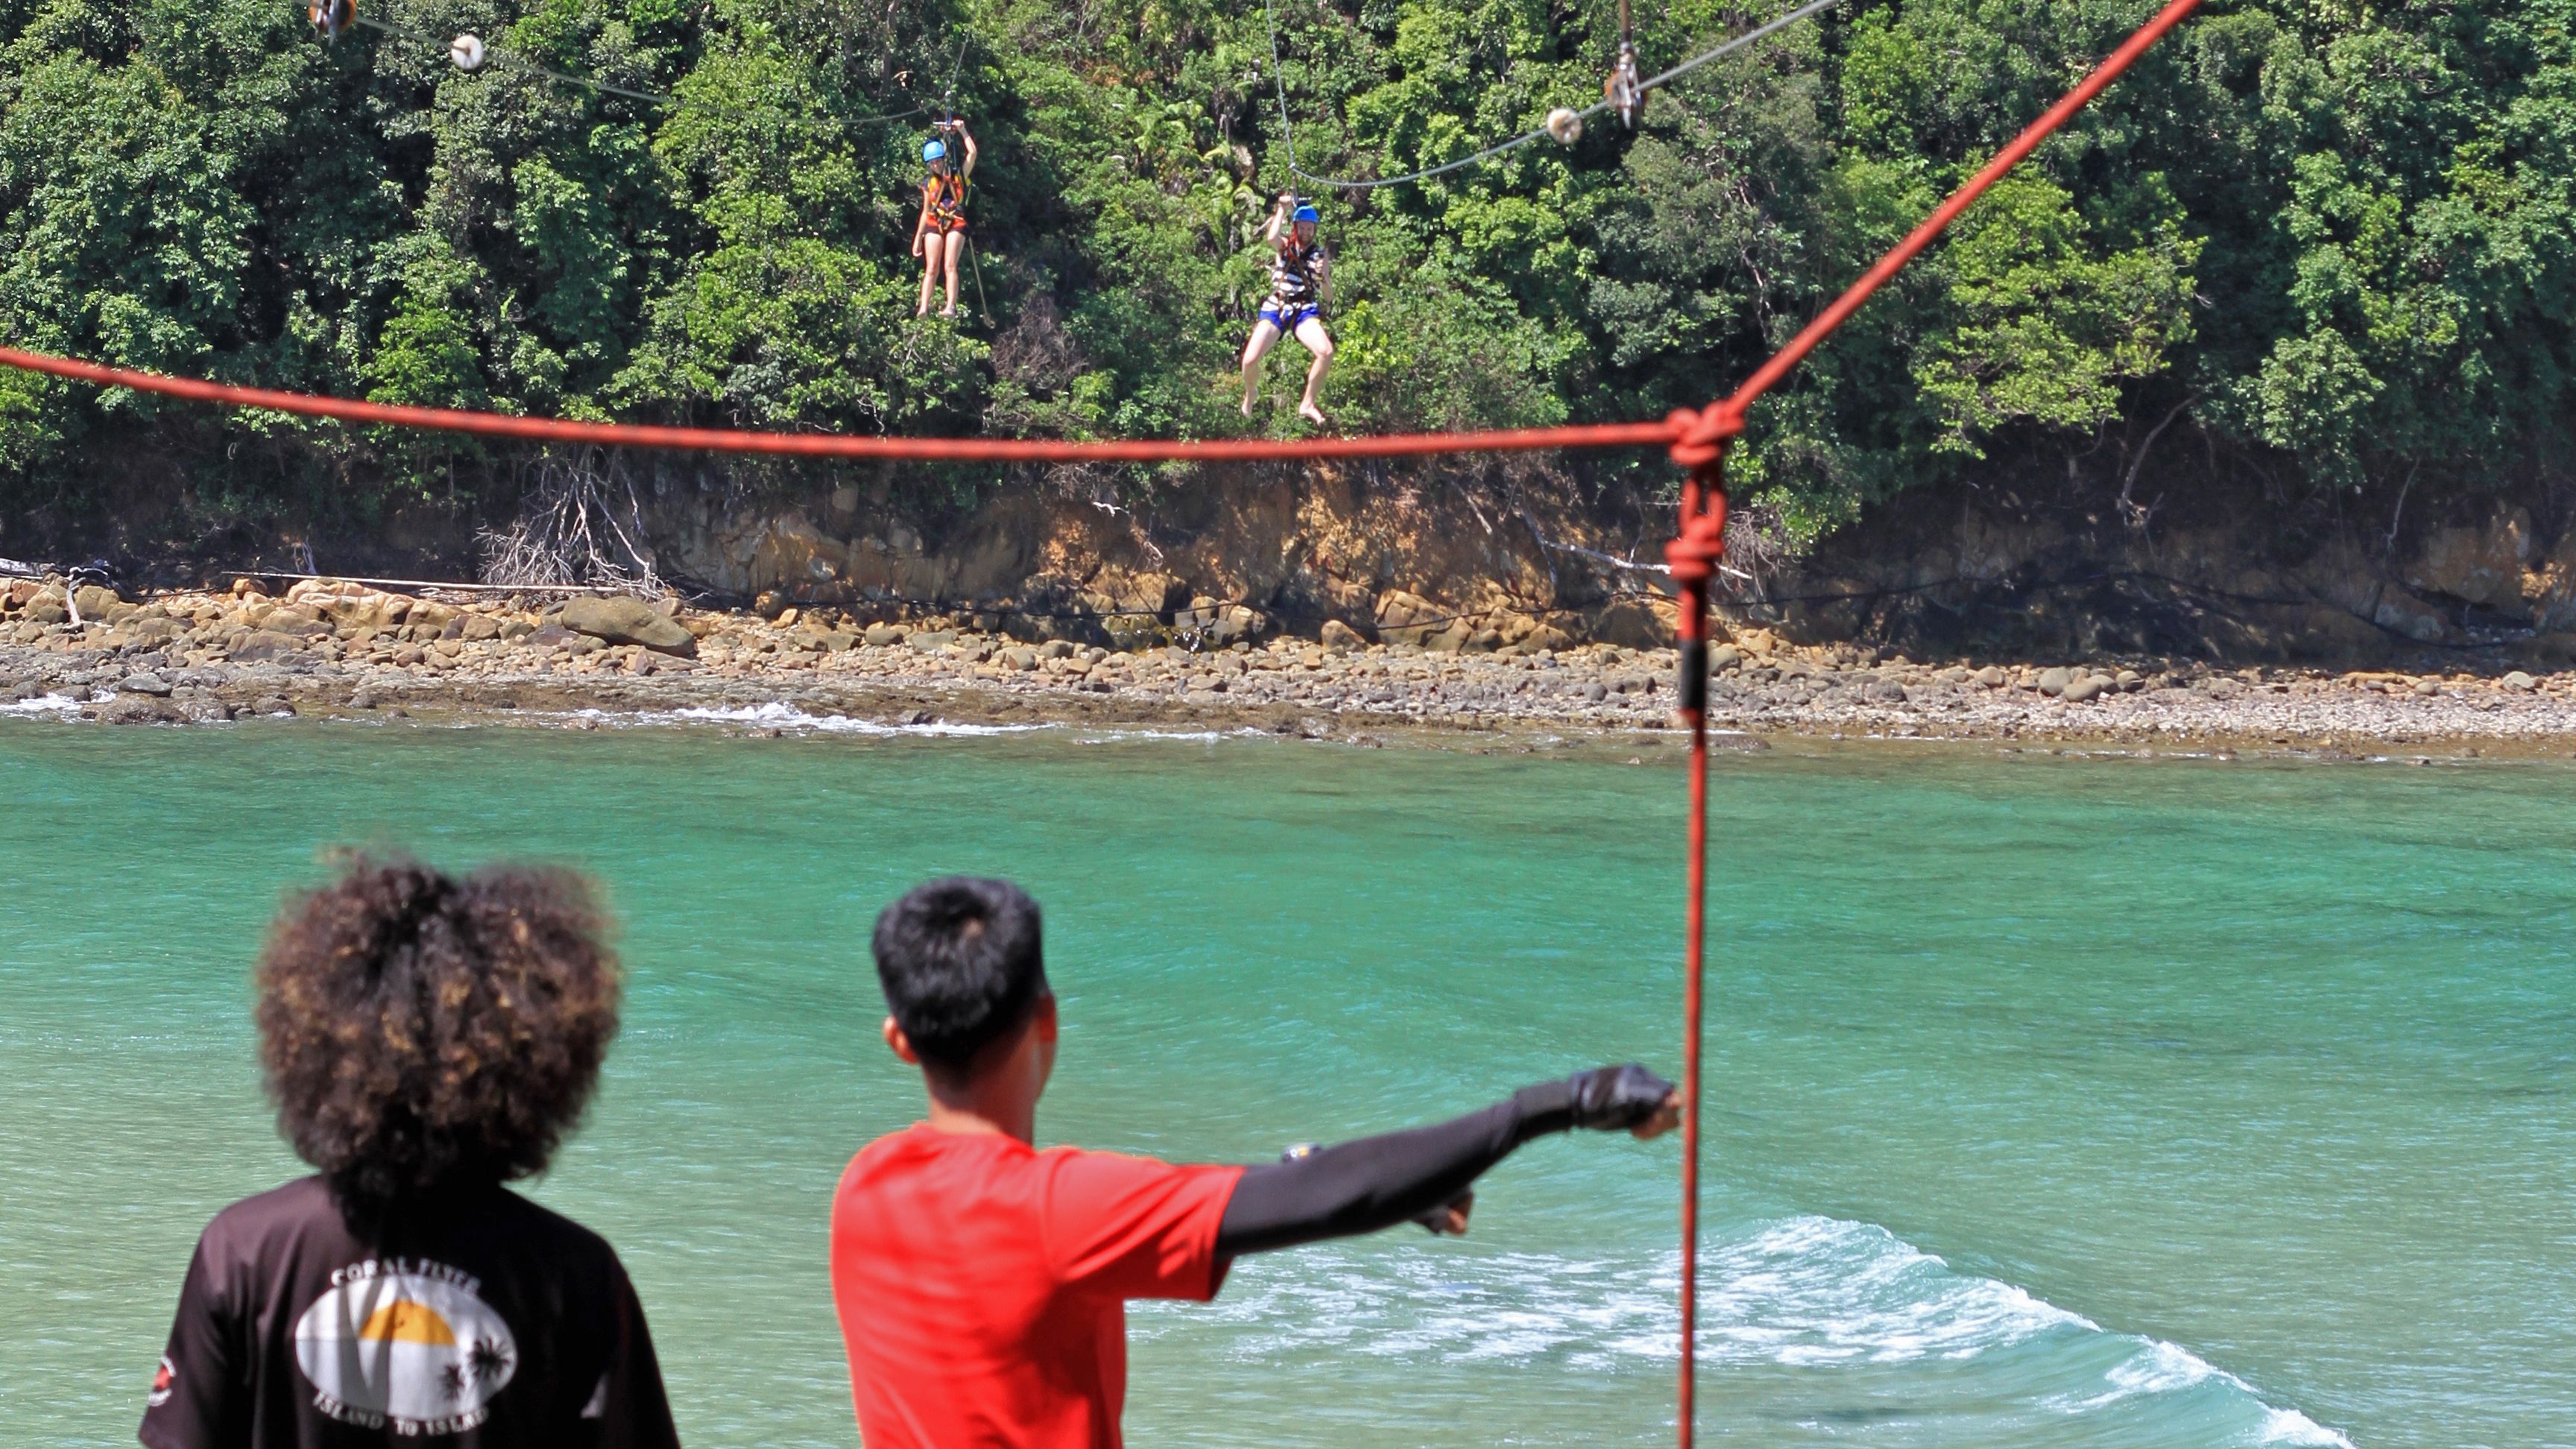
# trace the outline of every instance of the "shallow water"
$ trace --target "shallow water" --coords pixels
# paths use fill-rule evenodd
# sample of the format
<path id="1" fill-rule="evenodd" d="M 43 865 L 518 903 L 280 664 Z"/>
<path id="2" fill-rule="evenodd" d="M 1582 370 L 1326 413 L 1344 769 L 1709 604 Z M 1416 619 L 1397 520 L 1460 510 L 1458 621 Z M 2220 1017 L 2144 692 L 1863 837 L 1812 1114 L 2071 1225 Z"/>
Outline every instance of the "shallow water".
<path id="1" fill-rule="evenodd" d="M 1238 1159 L 1479 1105 L 1528 1080 L 1611 1058 L 1675 1062 L 1679 770 L 1235 740 L 743 737 L 710 732 L 451 730 L 278 722 L 220 730 L 118 731 L 0 718 L 0 1082 L 0 1419 L 24 1445 L 128 1443 L 193 1234 L 216 1207 L 295 1172 L 260 1103 L 247 1023 L 247 963 L 279 889 L 314 878 L 326 843 L 402 843 L 445 863 L 512 855 L 576 861 L 604 877 L 627 924 L 631 1008 L 594 1121 L 535 1193 L 609 1235 L 639 1279 L 690 1443 L 843 1446 L 855 1440 L 822 1265 L 827 1197 L 849 1152 L 915 1115 L 917 1093 L 878 1045 L 864 929 L 900 886 L 939 870 L 1010 872 L 1043 899 L 1068 1031 L 1041 1136 L 1180 1157 Z M 2576 959 L 2576 770 L 2540 765 L 2437 769 L 2035 759 L 1889 749 L 1729 758 L 1720 766 L 1703 1433 L 1711 1443 L 1921 1445 L 2576 1444 Z M 1536 1143 L 1488 1178 L 1466 1241 L 1398 1234 L 1245 1262 L 1215 1305 L 1140 1308 L 1128 1429 L 1137 1444 L 1656 1444 L 1669 1438 L 1674 1144 L 1589 1137 Z"/>

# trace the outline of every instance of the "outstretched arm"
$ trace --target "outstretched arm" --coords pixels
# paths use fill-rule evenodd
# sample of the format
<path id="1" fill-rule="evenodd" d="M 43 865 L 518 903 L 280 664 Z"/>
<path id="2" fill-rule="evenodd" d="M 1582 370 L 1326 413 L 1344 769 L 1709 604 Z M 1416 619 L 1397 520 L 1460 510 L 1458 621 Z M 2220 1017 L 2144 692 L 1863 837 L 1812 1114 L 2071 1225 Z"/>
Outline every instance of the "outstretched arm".
<path id="1" fill-rule="evenodd" d="M 980 153 L 977 143 L 961 116 L 953 121 L 954 128 L 965 144 L 965 154 L 961 168 L 961 177 L 970 179 Z"/>
<path id="2" fill-rule="evenodd" d="M 1281 192 L 1276 199 L 1264 233 L 1265 241 L 1275 246 L 1286 228 L 1290 211 L 1294 203 L 1293 193 Z"/>
<path id="3" fill-rule="evenodd" d="M 1670 1083 L 1639 1066 L 1605 1067 L 1524 1089 L 1492 1107 L 1436 1125 L 1343 1143 L 1294 1160 L 1248 1167 L 1235 1188 L 1220 1224 L 1216 1252 L 1226 1258 L 1374 1231 L 1416 1217 L 1459 1198 L 1477 1178 L 1530 1138 L 1582 1126 L 1652 1137 L 1678 1121 L 1679 1095 Z"/>

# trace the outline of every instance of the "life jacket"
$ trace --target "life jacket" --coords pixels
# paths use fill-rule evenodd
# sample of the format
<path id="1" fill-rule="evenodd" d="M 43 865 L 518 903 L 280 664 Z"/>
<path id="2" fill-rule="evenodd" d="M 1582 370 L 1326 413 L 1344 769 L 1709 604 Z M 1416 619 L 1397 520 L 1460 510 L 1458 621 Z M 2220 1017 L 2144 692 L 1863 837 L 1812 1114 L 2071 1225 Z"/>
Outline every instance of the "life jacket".
<path id="1" fill-rule="evenodd" d="M 967 188 L 967 179 L 956 171 L 935 173 L 925 179 L 922 189 L 922 221 L 931 227 L 943 229 L 964 224 L 963 204 Z"/>
<path id="2" fill-rule="evenodd" d="M 1317 278 L 1325 260 L 1325 254 L 1320 242 L 1298 247 L 1292 242 L 1288 248 L 1275 249 L 1271 261 L 1272 282 L 1271 303 L 1278 307 L 1300 307 L 1318 302 Z"/>

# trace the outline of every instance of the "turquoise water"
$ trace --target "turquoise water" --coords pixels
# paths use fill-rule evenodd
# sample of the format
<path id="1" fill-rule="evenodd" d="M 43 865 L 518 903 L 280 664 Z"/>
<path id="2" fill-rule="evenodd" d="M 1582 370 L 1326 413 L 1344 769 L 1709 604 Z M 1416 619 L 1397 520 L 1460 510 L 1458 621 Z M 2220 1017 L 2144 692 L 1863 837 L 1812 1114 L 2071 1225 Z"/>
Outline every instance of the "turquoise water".
<path id="1" fill-rule="evenodd" d="M 576 861 L 604 877 L 627 924 L 631 1009 L 593 1122 L 535 1193 L 609 1235 L 639 1279 L 690 1443 L 753 1446 L 854 1442 L 823 1266 L 826 1199 L 848 1153 L 915 1114 L 916 1090 L 878 1044 L 864 931 L 893 891 L 936 870 L 1010 872 L 1043 898 L 1068 1030 L 1041 1136 L 1177 1157 L 1239 1159 L 1476 1106 L 1526 1081 L 1610 1058 L 1676 1058 L 1679 768 L 1246 741 L 794 737 L 273 724 L 175 733 L 0 718 L 0 1083 L 0 1418 L 13 1445 L 128 1443 L 191 1241 L 209 1213 L 295 1172 L 260 1103 L 247 1021 L 247 964 L 272 904 L 330 842 L 402 843 L 445 863 L 518 856 Z M 2575 770 L 2065 760 L 1893 749 L 1729 758 L 1719 776 L 1704 1438 L 1751 1445 L 2576 1444 Z M 1669 1439 L 1675 1145 L 1590 1137 L 1536 1143 L 1489 1178 L 1466 1241 L 1402 1234 L 1245 1262 L 1215 1306 L 1140 1310 L 1128 1428 L 1138 1445 L 1656 1444 Z"/>

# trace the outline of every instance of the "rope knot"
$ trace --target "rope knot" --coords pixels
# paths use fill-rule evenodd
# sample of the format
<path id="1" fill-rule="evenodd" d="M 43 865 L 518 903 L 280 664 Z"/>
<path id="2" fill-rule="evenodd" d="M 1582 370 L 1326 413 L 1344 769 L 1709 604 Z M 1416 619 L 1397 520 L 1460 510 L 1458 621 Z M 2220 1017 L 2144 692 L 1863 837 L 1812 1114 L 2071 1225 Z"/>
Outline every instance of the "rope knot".
<path id="1" fill-rule="evenodd" d="M 1722 456 L 1726 443 L 1741 433 L 1743 424 L 1742 414 L 1721 400 L 1703 410 L 1677 409 L 1668 415 L 1667 424 L 1676 432 L 1668 454 L 1677 465 L 1694 471 L 1715 464 Z"/>

